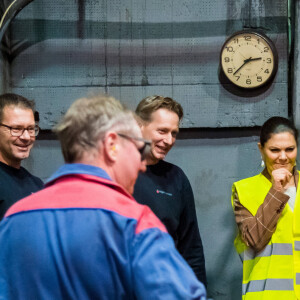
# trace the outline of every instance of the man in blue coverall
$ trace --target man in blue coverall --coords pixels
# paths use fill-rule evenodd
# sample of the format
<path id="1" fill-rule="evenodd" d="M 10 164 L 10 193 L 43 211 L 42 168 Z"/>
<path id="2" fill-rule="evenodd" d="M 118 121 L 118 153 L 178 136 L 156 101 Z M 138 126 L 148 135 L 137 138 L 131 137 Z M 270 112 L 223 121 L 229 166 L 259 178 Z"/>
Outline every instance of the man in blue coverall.
<path id="1" fill-rule="evenodd" d="M 142 138 L 141 132 L 131 112 L 127 110 L 114 98 L 106 96 L 95 96 L 76 100 L 55 129 L 61 144 L 63 154 L 66 162 L 48 181 L 45 189 L 18 202 L 9 209 L 0 225 L 0 299 L 12 300 L 23 299 L 126 299 L 206 299 L 205 287 L 198 281 L 193 272 L 174 247 L 174 243 L 164 226 L 148 207 L 137 203 L 132 197 L 135 182 L 139 171 L 145 171 L 147 154 L 151 143 Z"/>

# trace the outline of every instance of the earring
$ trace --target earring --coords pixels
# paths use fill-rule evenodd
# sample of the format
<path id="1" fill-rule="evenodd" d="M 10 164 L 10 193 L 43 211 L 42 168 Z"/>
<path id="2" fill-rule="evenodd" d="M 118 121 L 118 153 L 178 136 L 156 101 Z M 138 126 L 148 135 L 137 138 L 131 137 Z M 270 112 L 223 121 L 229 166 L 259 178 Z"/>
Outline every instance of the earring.
<path id="1" fill-rule="evenodd" d="M 264 168 L 265 167 L 265 163 L 263 159 L 262 158 L 261 156 L 261 167 Z"/>

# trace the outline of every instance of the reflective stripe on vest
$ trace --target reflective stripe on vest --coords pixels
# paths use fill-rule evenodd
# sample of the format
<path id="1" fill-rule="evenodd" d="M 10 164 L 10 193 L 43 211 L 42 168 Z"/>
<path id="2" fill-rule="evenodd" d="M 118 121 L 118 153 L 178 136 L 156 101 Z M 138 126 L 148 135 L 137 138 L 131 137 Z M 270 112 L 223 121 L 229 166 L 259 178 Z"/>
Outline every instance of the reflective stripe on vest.
<path id="1" fill-rule="evenodd" d="M 256 257 L 265 257 L 273 255 L 293 255 L 293 251 L 292 244 L 286 243 L 276 243 L 272 244 L 268 244 L 264 249 L 264 250 L 259 253 L 255 254 L 255 252 L 250 248 L 240 254 L 241 259 L 244 261 L 250 260 L 255 258 Z M 299 252 L 300 250 L 300 241 L 299 243 Z"/>
<path id="2" fill-rule="evenodd" d="M 261 292 L 266 290 L 281 291 L 290 291 L 294 290 L 293 285 L 293 279 L 267 279 L 263 280 L 253 280 L 246 284 L 243 284 L 243 295 L 244 295 L 249 292 Z"/>
<path id="3" fill-rule="evenodd" d="M 294 250 L 296 251 L 300 251 L 300 241 L 295 241 L 294 244 Z"/>

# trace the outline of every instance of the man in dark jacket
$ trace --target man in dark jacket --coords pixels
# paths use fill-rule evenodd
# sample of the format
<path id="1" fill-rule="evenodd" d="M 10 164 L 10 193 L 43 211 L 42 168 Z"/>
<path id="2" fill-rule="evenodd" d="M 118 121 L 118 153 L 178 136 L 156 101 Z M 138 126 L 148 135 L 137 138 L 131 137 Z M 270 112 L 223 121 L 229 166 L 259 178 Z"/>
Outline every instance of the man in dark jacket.
<path id="1" fill-rule="evenodd" d="M 43 188 L 43 182 L 38 178 L 29 173 L 26 169 L 21 166 L 21 162 L 29 156 L 35 140 L 39 132 L 39 128 L 35 121 L 34 112 L 34 102 L 16 94 L 4 94 L 0 96 L 0 220 L 2 219 L 7 209 L 17 201 Z"/>
<path id="2" fill-rule="evenodd" d="M 199 232 L 196 215 L 193 192 L 188 179 L 184 173 L 178 166 L 164 161 L 164 159 L 174 144 L 179 130 L 179 123 L 183 116 L 183 110 L 180 104 L 169 97 L 157 96 L 149 96 L 141 101 L 137 107 L 136 111 L 142 132 L 144 138 L 151 139 L 152 143 L 150 154 L 147 160 L 147 171 L 139 176 L 135 186 L 134 198 L 140 203 L 149 206 L 152 210 L 164 224 L 172 237 L 178 250 L 192 268 L 199 280 L 206 285 L 206 280 L 205 263 L 202 243 Z"/>

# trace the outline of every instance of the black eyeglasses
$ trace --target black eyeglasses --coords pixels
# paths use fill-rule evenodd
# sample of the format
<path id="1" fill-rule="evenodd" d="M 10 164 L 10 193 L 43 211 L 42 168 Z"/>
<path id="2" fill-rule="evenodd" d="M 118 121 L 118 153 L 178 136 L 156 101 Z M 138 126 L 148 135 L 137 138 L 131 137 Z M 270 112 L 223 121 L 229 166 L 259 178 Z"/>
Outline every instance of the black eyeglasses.
<path id="1" fill-rule="evenodd" d="M 141 155 L 141 161 L 147 159 L 150 153 L 151 145 L 151 141 L 141 138 L 129 136 L 125 134 L 121 133 L 117 133 L 120 137 L 124 138 L 132 142 L 137 148 L 137 149 Z M 137 145 L 134 141 L 142 142 L 144 143 L 142 147 L 138 147 Z"/>
<path id="2" fill-rule="evenodd" d="M 31 126 L 27 128 L 17 127 L 13 127 L 0 123 L 0 127 L 1 126 L 5 127 L 11 130 L 10 131 L 11 136 L 18 137 L 22 136 L 25 131 L 26 129 L 30 137 L 36 137 L 38 135 L 39 131 L 39 126 L 37 125 Z"/>

